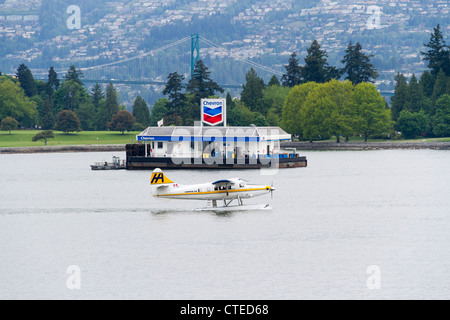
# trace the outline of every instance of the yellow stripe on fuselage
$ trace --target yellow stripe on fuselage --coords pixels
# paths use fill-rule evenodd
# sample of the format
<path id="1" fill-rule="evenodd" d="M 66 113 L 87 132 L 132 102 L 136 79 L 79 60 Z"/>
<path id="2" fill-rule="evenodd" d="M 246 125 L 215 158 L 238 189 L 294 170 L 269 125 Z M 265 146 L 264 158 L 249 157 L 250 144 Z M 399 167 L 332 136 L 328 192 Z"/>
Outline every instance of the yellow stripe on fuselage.
<path id="1" fill-rule="evenodd" d="M 189 193 L 191 192 L 185 193 L 172 194 L 154 195 L 159 197 L 170 196 L 174 196 L 193 195 L 198 195 L 215 194 L 219 194 L 223 193 L 226 194 L 227 192 L 226 190 L 222 190 L 218 191 L 200 192 L 195 192 Z M 234 190 L 229 190 L 228 189 L 228 193 L 239 192 L 259 191 L 267 190 L 268 192 L 270 189 L 270 187 L 267 187 L 263 188 L 244 189 Z M 266 189 L 269 188 L 269 190 Z"/>

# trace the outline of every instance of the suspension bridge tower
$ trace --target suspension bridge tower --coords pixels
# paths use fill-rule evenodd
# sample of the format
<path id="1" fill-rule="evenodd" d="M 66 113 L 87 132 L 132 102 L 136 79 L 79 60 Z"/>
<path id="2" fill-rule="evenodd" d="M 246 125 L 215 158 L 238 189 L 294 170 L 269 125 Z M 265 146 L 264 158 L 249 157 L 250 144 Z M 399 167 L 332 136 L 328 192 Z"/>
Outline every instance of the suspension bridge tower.
<path id="1" fill-rule="evenodd" d="M 200 51 L 199 34 L 192 34 L 191 37 L 191 79 L 194 73 L 194 69 L 196 64 L 200 58 Z"/>

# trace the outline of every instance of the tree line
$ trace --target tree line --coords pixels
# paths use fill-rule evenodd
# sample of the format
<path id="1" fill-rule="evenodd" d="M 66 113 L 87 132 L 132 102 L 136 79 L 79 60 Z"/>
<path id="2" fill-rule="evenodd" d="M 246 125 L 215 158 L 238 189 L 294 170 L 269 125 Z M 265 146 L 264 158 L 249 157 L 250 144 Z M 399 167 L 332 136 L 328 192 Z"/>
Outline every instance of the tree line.
<path id="1" fill-rule="evenodd" d="M 328 56 L 325 50 L 322 50 L 318 41 L 314 40 L 304 60 L 305 64 L 301 66 L 295 52 L 291 56 L 285 68 L 286 72 L 280 80 L 274 75 L 267 85 L 252 67 L 247 73 L 245 83 L 242 87 L 240 98 L 233 98 L 227 92 L 227 123 L 232 126 L 246 126 L 253 124 L 260 126 L 278 126 L 282 124 L 283 112 L 286 100 L 293 87 L 310 82 L 325 83 L 346 75 L 346 78 L 356 84 L 373 81 L 378 75 L 370 61 L 371 56 L 364 53 L 360 44 L 349 43 L 343 60 L 344 68 L 340 69 L 329 65 L 327 61 Z M 212 97 L 216 94 L 225 92 L 210 77 L 210 73 L 201 59 L 195 65 L 194 74 L 186 86 L 183 84 L 184 76 L 177 73 L 172 73 L 168 76 L 167 85 L 163 93 L 168 97 L 157 101 L 152 110 L 152 124 L 155 125 L 158 119 L 164 119 L 164 123 L 168 125 L 193 125 L 194 120 L 199 118 L 200 110 L 200 99 Z"/>
<path id="2" fill-rule="evenodd" d="M 40 128 L 44 130 L 58 130 L 66 133 L 79 131 L 108 130 L 117 131 L 140 130 L 149 124 L 150 113 L 147 105 L 140 96 L 136 99 L 132 114 L 126 110 L 125 106 L 119 105 L 117 92 L 111 83 L 107 86 L 106 91 L 97 83 L 91 89 L 86 89 L 82 81 L 84 76 L 82 71 L 78 70 L 72 65 L 62 79 L 58 79 L 58 76 L 53 67 L 49 69 L 47 82 L 35 80 L 29 68 L 22 63 L 18 68 L 15 76 L 0 75 L 0 118 L 3 128 L 7 127 L 13 130 L 19 127 L 26 128 Z M 138 124 L 136 120 L 146 121 L 146 124 Z"/>
<path id="3" fill-rule="evenodd" d="M 372 82 L 379 76 L 370 61 L 371 56 L 363 53 L 361 45 L 349 43 L 342 61 L 345 67 L 340 70 L 327 64 L 325 53 L 316 42 L 310 47 L 303 66 L 299 65 L 299 61 L 293 53 L 286 68 L 287 72 L 282 79 L 283 85 L 293 87 L 285 101 L 282 117 L 281 126 L 289 132 L 298 135 L 302 140 L 327 139 L 334 135 L 339 140 L 341 135 L 345 137 L 360 135 L 367 141 L 369 136 L 383 138 L 446 137 L 450 136 L 450 48 L 445 42 L 439 23 L 433 31 L 421 54 L 428 67 L 418 80 L 414 73 L 409 80 L 404 74 L 398 73 L 395 78 L 395 90 L 390 107 L 383 99 Z M 346 82 L 336 82 L 344 74 Z"/>
<path id="4" fill-rule="evenodd" d="M 450 136 L 450 49 L 445 41 L 439 24 L 434 29 L 430 37 L 429 42 L 424 44 L 426 50 L 421 52 L 423 59 L 427 64 L 428 69 L 423 72 L 419 79 L 414 74 L 408 79 L 403 73 L 398 73 L 395 78 L 395 89 L 391 104 L 392 118 L 396 123 L 396 127 L 402 134 L 405 138 L 424 137 L 446 137 Z"/>

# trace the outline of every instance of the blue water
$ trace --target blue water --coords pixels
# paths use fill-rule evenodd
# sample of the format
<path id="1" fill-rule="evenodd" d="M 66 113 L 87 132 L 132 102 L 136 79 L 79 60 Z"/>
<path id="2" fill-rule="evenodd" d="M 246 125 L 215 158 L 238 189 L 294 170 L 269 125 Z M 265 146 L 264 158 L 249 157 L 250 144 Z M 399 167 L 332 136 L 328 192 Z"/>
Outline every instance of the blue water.
<path id="1" fill-rule="evenodd" d="M 113 153 L 36 154 L 30 155 L 0 155 L 0 299 L 334 299 L 450 299 L 450 291 L 450 152 L 425 150 L 386 151 L 306 152 L 309 168 L 283 169 L 270 176 L 262 175 L 260 171 L 167 171 L 168 177 L 180 184 L 200 183 L 224 178 L 241 177 L 252 183 L 273 184 L 276 188 L 273 201 L 267 196 L 254 199 L 251 203 L 271 203 L 273 211 L 221 213 L 193 211 L 206 203 L 178 201 L 161 202 L 151 197 L 149 183 L 150 171 L 91 171 L 89 165 L 97 161 L 111 160 Z M 67 283 L 73 274 L 66 272 L 70 266 L 79 267 L 79 289 L 69 289 Z M 371 285 L 375 275 L 377 286 Z M 380 272 L 373 275 L 373 266 Z"/>

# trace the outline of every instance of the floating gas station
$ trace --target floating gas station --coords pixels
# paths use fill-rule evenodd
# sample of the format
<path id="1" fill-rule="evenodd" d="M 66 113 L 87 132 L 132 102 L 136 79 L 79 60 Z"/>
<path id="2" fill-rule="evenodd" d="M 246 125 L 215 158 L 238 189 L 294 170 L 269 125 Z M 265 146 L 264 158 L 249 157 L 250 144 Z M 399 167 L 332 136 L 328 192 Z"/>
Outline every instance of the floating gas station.
<path id="1" fill-rule="evenodd" d="M 127 169 L 153 169 L 157 168 L 186 169 L 245 169 L 270 168 L 307 167 L 306 157 L 301 157 L 293 150 L 282 151 L 280 146 L 281 141 L 291 141 L 291 135 L 278 127 L 257 127 L 253 125 L 249 127 L 228 127 L 226 121 L 226 99 L 202 99 L 201 104 L 201 121 L 194 126 L 169 126 L 149 127 L 136 137 L 138 143 L 127 145 Z"/>

